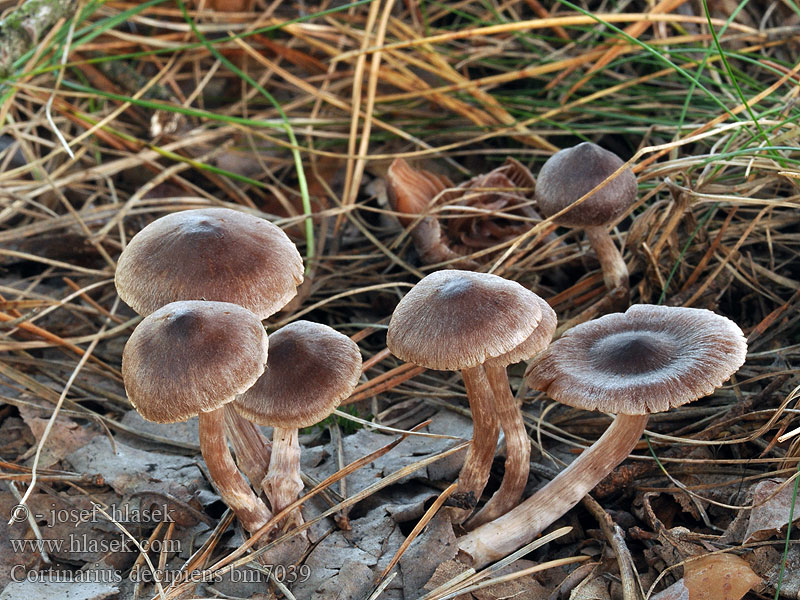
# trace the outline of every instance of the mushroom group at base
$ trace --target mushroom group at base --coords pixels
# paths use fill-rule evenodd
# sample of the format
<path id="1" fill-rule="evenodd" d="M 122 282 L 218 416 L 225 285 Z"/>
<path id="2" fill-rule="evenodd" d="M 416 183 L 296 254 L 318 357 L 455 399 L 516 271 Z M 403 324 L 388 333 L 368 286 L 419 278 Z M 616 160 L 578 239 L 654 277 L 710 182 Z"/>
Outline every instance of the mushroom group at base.
<path id="1" fill-rule="evenodd" d="M 643 305 L 634 305 L 624 313 L 614 313 L 574 327 L 542 353 L 529 369 L 527 375 L 530 386 L 546 392 L 554 400 L 579 408 L 617 413 L 615 420 L 606 432 L 552 481 L 505 515 L 481 526 L 458 539 L 458 546 L 464 561 L 477 568 L 503 557 L 529 542 L 571 508 L 629 454 L 644 431 L 649 413 L 664 411 L 710 394 L 744 364 L 747 346 L 741 329 L 729 319 L 704 309 Z"/>
<path id="2" fill-rule="evenodd" d="M 494 275 L 453 269 L 434 272 L 422 279 L 398 304 L 390 321 L 387 334 L 387 347 L 399 358 L 431 369 L 461 371 L 473 417 L 473 438 L 458 480 L 458 494 L 477 503 L 488 480 L 501 425 L 506 433 L 507 445 L 506 472 L 501 489 L 489 502 L 487 514 L 501 514 L 515 505 L 521 496 L 528 476 L 530 447 L 521 416 L 508 387 L 505 366 L 543 348 L 553 336 L 555 319 L 548 314 L 549 333 L 535 334 L 545 312 L 553 312 L 541 298 L 518 283 Z M 454 522 L 463 522 L 470 514 L 472 509 L 461 509 L 452 515 Z M 500 404 L 499 416 L 495 403 Z"/>

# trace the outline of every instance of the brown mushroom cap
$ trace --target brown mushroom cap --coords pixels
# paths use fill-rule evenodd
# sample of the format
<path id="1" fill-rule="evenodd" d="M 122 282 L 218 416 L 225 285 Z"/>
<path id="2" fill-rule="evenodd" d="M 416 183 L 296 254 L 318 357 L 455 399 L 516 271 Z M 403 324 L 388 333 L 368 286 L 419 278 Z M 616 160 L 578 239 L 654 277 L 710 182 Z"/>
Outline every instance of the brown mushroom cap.
<path id="1" fill-rule="evenodd" d="M 253 385 L 263 371 L 267 360 L 268 338 L 258 317 L 246 309 L 232 303 L 194 301 L 180 301 L 168 304 L 144 318 L 131 335 L 123 350 L 122 371 L 129 400 L 145 419 L 162 423 L 182 421 L 200 413 L 216 410 Z"/>
<path id="2" fill-rule="evenodd" d="M 536 184 L 535 197 L 543 214 L 548 217 L 566 208 L 601 183 L 622 165 L 623 161 L 615 154 L 591 142 L 584 142 L 573 147 L 561 150 L 549 158 L 541 168 Z M 591 195 L 578 206 L 556 219 L 557 224 L 574 227 L 584 227 L 604 225 L 616 219 L 635 201 L 637 192 L 637 181 L 631 169 L 627 168 L 600 190 Z"/>
<path id="3" fill-rule="evenodd" d="M 527 339 L 509 352 L 489 360 L 489 362 L 495 363 L 502 366 L 506 366 L 533 357 L 546 349 L 551 342 L 557 326 L 557 315 L 550 305 L 543 299 L 537 295 L 535 295 L 541 311 L 542 317 L 535 329 Z"/>
<path id="4" fill-rule="evenodd" d="M 527 340 L 543 316 L 537 296 L 518 283 L 490 274 L 456 270 L 443 270 L 428 274 L 398 303 L 388 326 L 387 345 L 393 354 L 404 360 L 432 369 L 445 370 L 459 370 L 479 365 L 489 359 L 509 352 Z"/>
<path id="5" fill-rule="evenodd" d="M 744 363 L 747 347 L 741 329 L 730 319 L 704 309 L 635 304 L 624 313 L 613 313 L 572 328 L 548 348 L 528 370 L 528 383 L 532 388 L 544 391 L 553 399 L 576 408 L 632 415 L 662 412 L 710 394 L 730 377 Z"/>
<path id="6" fill-rule="evenodd" d="M 358 346 L 348 337 L 325 325 L 300 320 L 285 326 L 270 336 L 270 352 L 266 370 L 256 383 L 234 401 L 234 408 L 248 419 L 258 424 L 290 429 L 308 427 L 326 418 L 340 403 L 352 393 L 360 377 L 362 360 Z"/>
<path id="7" fill-rule="evenodd" d="M 226 208 L 206 208 L 169 214 L 151 223 L 134 236 L 120 256 L 115 277 L 115 283 L 120 297 L 139 314 L 146 315 L 171 302 L 181 300 L 208 300 L 230 302 L 244 306 L 263 319 L 280 309 L 296 295 L 296 287 L 303 281 L 303 264 L 296 247 L 282 230 L 267 220 Z"/>

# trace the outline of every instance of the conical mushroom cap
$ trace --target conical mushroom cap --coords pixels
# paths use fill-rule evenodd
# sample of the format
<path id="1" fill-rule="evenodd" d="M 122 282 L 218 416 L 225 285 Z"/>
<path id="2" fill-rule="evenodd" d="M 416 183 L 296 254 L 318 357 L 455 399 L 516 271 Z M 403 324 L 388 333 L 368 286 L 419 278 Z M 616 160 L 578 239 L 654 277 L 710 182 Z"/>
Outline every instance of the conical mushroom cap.
<path id="1" fill-rule="evenodd" d="M 300 320 L 285 326 L 271 335 L 269 358 L 265 372 L 252 387 L 238 397 L 234 402 L 234 408 L 246 418 L 258 424 L 284 428 L 301 428 L 311 426 L 327 417 L 355 388 L 360 377 L 362 360 L 358 347 L 350 338 L 325 325 Z"/>
<path id="2" fill-rule="evenodd" d="M 252 386 L 264 370 L 267 361 L 268 337 L 258 317 L 246 309 L 230 303 L 195 301 L 181 301 L 168 304 L 144 318 L 131 335 L 123 350 L 122 371 L 128 398 L 140 414 L 148 420 L 163 423 L 182 421 L 201 413 L 218 409 Z"/>
<path id="3" fill-rule="evenodd" d="M 207 208 L 173 213 L 155 220 L 133 237 L 119 258 L 115 280 L 119 296 L 139 314 L 146 315 L 171 302 L 182 300 L 210 300 L 236 303 L 248 309 L 263 320 L 287 304 L 296 294 L 296 287 L 303 281 L 303 264 L 296 247 L 282 230 L 267 220 L 226 208 Z"/>
<path id="4" fill-rule="evenodd" d="M 548 217 L 566 208 L 601 183 L 624 164 L 617 155 L 591 142 L 584 142 L 573 147 L 561 150 L 549 158 L 541 168 L 536 184 L 535 197 L 542 213 Z M 636 199 L 637 189 L 636 179 L 631 169 L 627 168 L 600 190 L 560 217 L 555 220 L 560 225 L 575 227 L 600 226 L 611 222 L 624 212 Z"/>
<path id="5" fill-rule="evenodd" d="M 422 279 L 398 304 L 390 320 L 387 335 L 387 345 L 393 354 L 404 360 L 432 369 L 445 370 L 459 370 L 479 365 L 490 359 L 511 351 L 527 339 L 542 318 L 541 308 L 536 295 L 517 283 L 494 275 L 461 270 L 442 270 L 430 274 Z"/>
<path id="6" fill-rule="evenodd" d="M 529 337 L 519 345 L 510 351 L 488 361 L 502 366 L 506 366 L 535 356 L 547 348 L 551 342 L 557 326 L 557 316 L 555 312 L 545 300 L 536 295 L 536 299 L 541 309 L 542 318 Z"/>
<path id="7" fill-rule="evenodd" d="M 528 384 L 534 389 L 542 390 L 555 400 L 577 408 L 632 415 L 662 412 L 710 394 L 727 380 L 745 361 L 747 346 L 742 330 L 730 319 L 704 309 L 646 305 L 634 305 L 624 313 L 610 314 L 572 328 L 550 346 L 527 371 Z"/>

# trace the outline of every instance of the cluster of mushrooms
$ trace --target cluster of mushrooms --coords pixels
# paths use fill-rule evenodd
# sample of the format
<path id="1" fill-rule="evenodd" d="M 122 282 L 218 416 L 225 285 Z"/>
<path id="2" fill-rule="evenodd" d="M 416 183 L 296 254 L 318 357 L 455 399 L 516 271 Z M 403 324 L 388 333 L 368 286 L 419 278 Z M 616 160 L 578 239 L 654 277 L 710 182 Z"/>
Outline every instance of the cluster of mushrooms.
<path id="1" fill-rule="evenodd" d="M 328 416 L 355 388 L 361 373 L 361 356 L 356 343 L 326 325 L 298 320 L 268 336 L 261 322 L 282 308 L 296 295 L 296 289 L 303 279 L 303 263 L 295 246 L 282 230 L 266 220 L 224 207 L 174 212 L 151 223 L 133 237 L 119 258 L 115 281 L 120 297 L 143 317 L 123 349 L 122 370 L 127 394 L 133 406 L 148 420 L 167 424 L 198 416 L 201 451 L 211 477 L 223 499 L 249 533 L 254 534 L 295 501 L 302 490 L 298 429 L 313 425 Z M 280 527 L 302 523 L 302 514 L 295 508 L 276 523 L 271 535 Z M 266 441 L 258 425 L 273 426 L 273 439 Z M 263 489 L 267 503 L 251 487 Z M 238 466 L 230 452 L 229 442 L 234 447 Z"/>
<path id="2" fill-rule="evenodd" d="M 547 302 L 515 281 L 469 270 L 447 269 L 428 274 L 399 302 L 389 322 L 387 348 L 401 359 L 434 370 L 461 370 L 474 422 L 473 438 L 458 479 L 459 508 L 450 508 L 452 520 L 466 532 L 458 540 L 461 559 L 477 569 L 525 545 L 566 512 L 627 457 L 643 433 L 650 413 L 665 411 L 712 393 L 744 364 L 747 346 L 742 330 L 730 320 L 705 309 L 639 305 L 577 325 L 553 342 L 558 318 Z M 132 335 L 123 353 L 123 373 L 129 398 L 146 419 L 172 423 L 199 414 L 201 448 L 220 495 L 252 534 L 296 499 L 301 491 L 297 429 L 320 421 L 353 391 L 361 371 L 361 355 L 352 340 L 322 325 L 297 320 L 267 337 L 260 322 L 289 302 L 302 278 L 302 263 L 296 249 L 280 229 L 261 219 L 224 208 L 178 212 L 153 222 L 132 239 L 120 258 L 116 280 L 120 297 L 145 317 Z M 564 224 L 583 227 L 598 252 L 608 289 L 627 288 L 627 271 L 604 226 L 623 212 L 637 191 L 635 178 L 618 157 L 590 143 L 556 153 L 543 167 L 535 189 L 540 210 Z M 523 502 L 529 471 L 531 446 L 522 414 L 509 385 L 505 367 L 528 358 L 527 384 L 565 405 L 617 415 L 607 432 L 551 481 Z M 502 430 L 505 443 L 505 470 L 499 489 L 480 505 Z M 412 197 L 419 189 L 438 190 L 445 182 L 415 172 L 416 184 L 406 191 L 389 186 L 394 199 Z M 255 423 L 274 427 L 271 451 Z M 566 179 L 559 171 L 565 168 L 589 174 Z M 516 182 L 516 165 L 510 162 L 504 178 Z M 269 506 L 250 487 L 241 472 L 253 485 L 262 487 Z M 300 523 L 303 517 L 296 511 L 285 516 L 288 523 Z M 238 468 L 228 449 L 229 440 L 239 461 Z"/>

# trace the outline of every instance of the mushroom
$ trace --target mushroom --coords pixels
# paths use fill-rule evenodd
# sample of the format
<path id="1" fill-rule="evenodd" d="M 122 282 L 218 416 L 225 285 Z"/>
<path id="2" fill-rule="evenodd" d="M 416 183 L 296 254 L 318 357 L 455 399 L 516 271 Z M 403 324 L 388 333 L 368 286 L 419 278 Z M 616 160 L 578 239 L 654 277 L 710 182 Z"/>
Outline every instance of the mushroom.
<path id="1" fill-rule="evenodd" d="M 263 320 L 281 308 L 296 295 L 296 288 L 303 280 L 303 262 L 296 247 L 282 230 L 267 220 L 227 208 L 204 208 L 173 213 L 157 219 L 145 227 L 132 238 L 118 259 L 115 282 L 119 296 L 139 314 L 147 315 L 169 302 L 180 300 L 209 300 L 235 303 L 250 310 Z"/>
<path id="2" fill-rule="evenodd" d="M 327 417 L 355 388 L 360 377 L 362 359 L 357 345 L 348 337 L 325 325 L 299 320 L 285 326 L 270 336 L 270 352 L 266 370 L 254 385 L 235 400 L 233 406 L 241 415 L 256 423 L 273 427 L 273 442 L 269 468 L 261 484 L 276 514 L 296 500 L 303 488 L 300 472 L 300 446 L 298 440 L 298 429 L 311 426 Z M 286 520 L 302 523 L 302 518 L 298 510 Z"/>
<path id="3" fill-rule="evenodd" d="M 547 348 L 553 337 L 557 323 L 557 316 L 548 303 L 537 295 L 535 298 L 540 307 L 542 318 L 530 336 L 521 344 L 503 355 L 487 360 L 483 365 L 494 396 L 496 413 L 505 437 L 506 457 L 503 479 L 499 488 L 481 510 L 467 521 L 465 525 L 467 529 L 472 529 L 504 514 L 518 504 L 528 480 L 530 465 L 530 443 L 521 412 L 511 391 L 506 369 L 508 365 L 533 357 Z"/>
<path id="4" fill-rule="evenodd" d="M 177 212 L 157 219 L 145 227 L 132 238 L 119 257 L 115 278 L 115 282 L 119 296 L 140 314 L 147 315 L 167 303 L 179 300 L 211 300 L 235 303 L 249 309 L 261 319 L 269 317 L 295 296 L 297 287 L 303 280 L 303 262 L 295 246 L 282 230 L 265 219 L 227 208 L 204 208 Z M 241 467 L 252 483 L 258 486 L 264 471 L 259 465 L 269 463 L 269 445 L 258 428 L 237 415 L 227 405 L 225 428 Z"/>
<path id="5" fill-rule="evenodd" d="M 626 167 L 601 189 L 593 193 L 579 204 L 553 220 L 559 225 L 583 228 L 598 257 L 607 289 L 628 288 L 628 270 L 606 227 L 632 205 L 636 198 L 637 182 L 632 170 Z M 584 142 L 573 147 L 561 150 L 549 158 L 541 168 L 536 185 L 535 196 L 539 208 L 545 216 L 549 217 L 565 209 L 610 177 L 624 164 L 617 155 L 591 142 Z"/>
<path id="6" fill-rule="evenodd" d="M 442 270 L 425 276 L 398 304 L 388 326 L 387 345 L 391 352 L 403 360 L 431 369 L 461 371 L 473 417 L 473 438 L 458 480 L 458 491 L 463 497 L 478 500 L 488 480 L 498 438 L 499 428 L 494 406 L 492 389 L 483 366 L 487 361 L 507 354 L 528 340 L 542 318 L 541 299 L 518 283 L 490 274 L 456 270 Z M 472 510 L 459 510 L 453 516 L 454 522 L 463 522 Z"/>
<path id="7" fill-rule="evenodd" d="M 388 169 L 386 177 L 387 195 L 392 208 L 399 213 L 398 220 L 404 225 L 415 224 L 410 234 L 422 262 L 428 264 L 449 261 L 458 268 L 477 269 L 480 262 L 466 257 L 477 251 L 505 243 L 528 231 L 541 218 L 530 205 L 533 197 L 534 180 L 529 170 L 513 158 L 508 158 L 503 165 L 485 174 L 479 175 L 456 187 L 446 176 L 412 168 L 402 159 L 395 159 Z M 446 204 L 466 209 L 451 218 L 441 219 L 434 215 L 418 217 L 434 205 L 441 206 Z M 479 261 L 484 262 L 488 259 L 484 255 Z"/>
<path id="8" fill-rule="evenodd" d="M 729 319 L 704 309 L 635 304 L 624 313 L 616 313 L 576 326 L 549 347 L 529 368 L 527 375 L 531 387 L 545 391 L 553 399 L 578 408 L 616 413 L 614 421 L 605 433 L 554 479 L 511 511 L 459 538 L 458 546 L 468 562 L 476 568 L 498 559 L 530 542 L 549 525 L 565 513 L 627 457 L 643 433 L 649 413 L 665 411 L 710 394 L 738 370 L 745 360 L 746 341 L 739 327 Z"/>
<path id="9" fill-rule="evenodd" d="M 184 421 L 193 416 L 198 415 L 201 451 L 211 476 L 224 502 L 232 509 L 247 531 L 254 533 L 270 520 L 271 515 L 264 502 L 257 498 L 233 462 L 224 434 L 224 406 L 253 385 L 264 370 L 267 360 L 268 338 L 257 316 L 246 309 L 232 303 L 195 301 L 180 301 L 167 304 L 144 318 L 131 335 L 123 350 L 122 371 L 127 395 L 133 405 L 144 418 L 161 423 Z"/>

